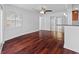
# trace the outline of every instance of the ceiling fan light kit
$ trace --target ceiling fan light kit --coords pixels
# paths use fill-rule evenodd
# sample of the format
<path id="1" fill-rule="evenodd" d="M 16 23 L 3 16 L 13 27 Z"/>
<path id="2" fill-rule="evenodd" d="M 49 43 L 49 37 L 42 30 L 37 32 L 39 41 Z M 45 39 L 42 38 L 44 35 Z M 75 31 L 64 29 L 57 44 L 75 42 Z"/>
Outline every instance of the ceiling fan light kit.
<path id="1" fill-rule="evenodd" d="M 42 11 L 40 11 L 40 14 L 44 14 L 45 13 L 42 9 Z"/>

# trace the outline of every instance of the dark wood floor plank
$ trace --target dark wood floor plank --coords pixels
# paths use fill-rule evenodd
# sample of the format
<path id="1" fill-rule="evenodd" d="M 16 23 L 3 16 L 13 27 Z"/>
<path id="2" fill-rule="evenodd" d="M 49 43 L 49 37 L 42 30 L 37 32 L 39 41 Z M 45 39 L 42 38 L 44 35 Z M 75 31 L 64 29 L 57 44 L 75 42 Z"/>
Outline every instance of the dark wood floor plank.
<path id="1" fill-rule="evenodd" d="M 54 38 L 54 35 L 50 33 L 54 33 L 50 31 L 41 30 L 43 31 L 39 31 L 28 34 L 23 35 L 9 40 L 5 42 L 5 43 L 2 50 L 2 54 L 77 54 L 77 53 L 71 50 L 64 48 L 63 49 L 64 41 L 63 37 L 58 39 L 59 38 Z M 64 37 L 64 34 L 63 35 Z"/>

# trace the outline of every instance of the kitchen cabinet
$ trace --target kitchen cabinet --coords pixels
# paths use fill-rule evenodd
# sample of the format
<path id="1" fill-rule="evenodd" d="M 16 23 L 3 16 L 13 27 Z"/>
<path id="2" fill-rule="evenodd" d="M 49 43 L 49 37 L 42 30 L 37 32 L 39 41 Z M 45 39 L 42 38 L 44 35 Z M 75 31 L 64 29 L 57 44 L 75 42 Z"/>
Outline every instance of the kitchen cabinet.
<path id="1" fill-rule="evenodd" d="M 78 10 L 74 10 L 73 12 L 72 10 L 72 21 L 78 21 Z"/>

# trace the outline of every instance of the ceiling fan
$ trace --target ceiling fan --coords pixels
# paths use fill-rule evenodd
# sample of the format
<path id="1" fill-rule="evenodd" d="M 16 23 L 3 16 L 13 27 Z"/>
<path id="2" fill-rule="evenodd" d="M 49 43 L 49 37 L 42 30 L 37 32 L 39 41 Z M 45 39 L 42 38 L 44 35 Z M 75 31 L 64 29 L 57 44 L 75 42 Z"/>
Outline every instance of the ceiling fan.
<path id="1" fill-rule="evenodd" d="M 40 11 L 40 14 L 46 14 L 48 12 L 52 12 L 52 10 L 44 8 L 43 6 Z"/>

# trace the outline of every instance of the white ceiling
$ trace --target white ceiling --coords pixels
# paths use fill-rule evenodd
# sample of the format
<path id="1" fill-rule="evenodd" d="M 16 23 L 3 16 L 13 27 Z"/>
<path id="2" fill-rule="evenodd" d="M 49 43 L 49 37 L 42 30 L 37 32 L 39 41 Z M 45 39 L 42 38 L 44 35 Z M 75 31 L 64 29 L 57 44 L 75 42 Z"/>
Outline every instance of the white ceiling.
<path id="1" fill-rule="evenodd" d="M 13 4 L 13 5 L 27 10 L 39 12 L 41 9 L 41 7 L 45 7 L 46 9 L 50 9 L 54 11 L 54 12 L 57 11 L 61 11 L 65 10 L 67 5 L 65 4 Z"/>

